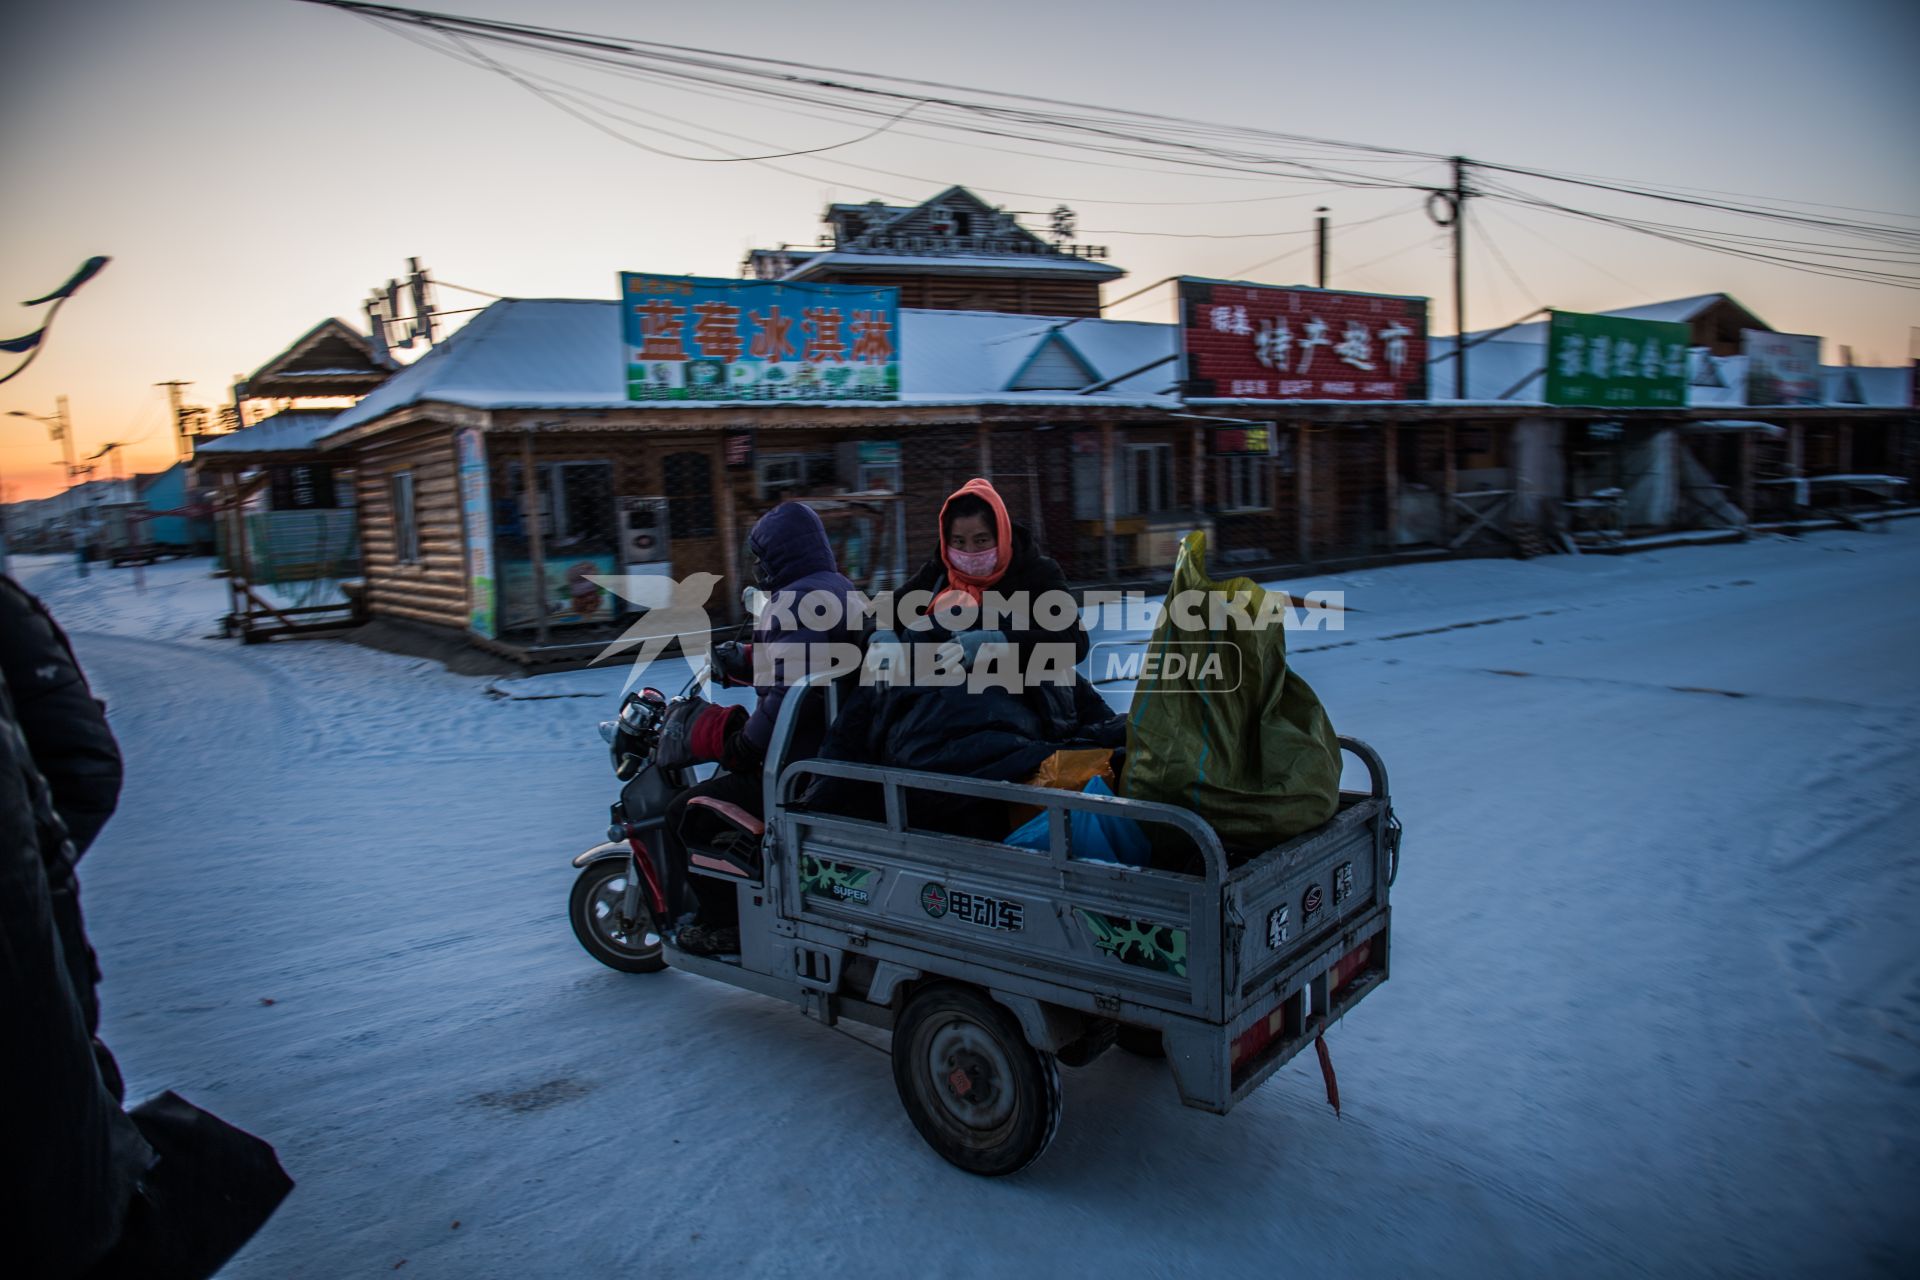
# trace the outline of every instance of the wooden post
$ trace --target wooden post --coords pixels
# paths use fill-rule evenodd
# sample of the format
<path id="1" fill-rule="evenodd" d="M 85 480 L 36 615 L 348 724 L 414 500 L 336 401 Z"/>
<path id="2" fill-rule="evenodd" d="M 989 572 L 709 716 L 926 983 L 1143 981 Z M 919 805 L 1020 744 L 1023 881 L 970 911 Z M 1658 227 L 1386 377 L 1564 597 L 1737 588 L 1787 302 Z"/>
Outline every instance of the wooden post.
<path id="1" fill-rule="evenodd" d="M 1385 468 L 1384 487 L 1387 510 L 1386 516 L 1387 554 L 1395 553 L 1399 545 L 1399 532 L 1400 526 L 1398 500 L 1399 492 L 1397 459 L 1399 426 L 1393 422 L 1383 423 Z"/>
<path id="2" fill-rule="evenodd" d="M 739 581 L 742 565 L 738 555 L 738 535 L 733 473 L 727 469 L 724 438 L 717 454 L 718 519 L 720 523 L 725 589 L 730 593 L 725 616 L 737 622 L 740 611 L 740 594 L 745 584 Z"/>
<path id="3" fill-rule="evenodd" d="M 1457 530 L 1457 509 L 1455 505 L 1458 489 L 1456 442 L 1456 426 L 1451 420 L 1444 425 L 1444 463 L 1442 521 L 1443 540 L 1450 544 Z"/>
<path id="4" fill-rule="evenodd" d="M 987 423 L 983 422 L 978 425 L 976 437 L 978 457 L 979 475 L 991 482 L 992 478 L 991 428 Z"/>
<path id="5" fill-rule="evenodd" d="M 1838 473 L 1845 475 L 1853 474 L 1853 424 L 1849 421 L 1844 421 L 1839 425 L 1837 446 L 1838 460 Z"/>
<path id="6" fill-rule="evenodd" d="M 247 638 L 250 629 L 254 580 L 249 532 L 245 522 L 245 505 L 250 496 L 250 486 L 242 485 L 235 507 L 239 557 L 239 574 L 242 597 L 240 601 L 240 630 L 243 641 Z"/>
<path id="7" fill-rule="evenodd" d="M 1802 423 L 1796 419 L 1788 423 L 1788 456 L 1787 463 L 1789 476 L 1796 481 L 1790 491 L 1790 504 L 1797 509 L 1806 505 L 1807 487 L 1804 483 L 1803 446 Z"/>
<path id="8" fill-rule="evenodd" d="M 1190 483 L 1191 499 L 1196 525 L 1205 510 L 1206 427 L 1202 426 L 1193 426 L 1190 436 L 1190 452 L 1192 472 Z"/>
<path id="9" fill-rule="evenodd" d="M 1308 423 L 1301 422 L 1296 425 L 1297 436 L 1296 493 L 1297 552 L 1299 563 L 1310 565 L 1314 562 L 1311 535 L 1312 501 L 1311 485 L 1312 467 L 1312 441 Z"/>
<path id="10" fill-rule="evenodd" d="M 549 641 L 549 627 L 546 603 L 546 583 L 544 563 L 544 542 L 534 463 L 533 432 L 529 430 L 522 433 L 521 446 L 523 520 L 526 524 L 528 544 L 532 560 L 531 569 L 532 586 L 535 599 L 536 643 L 544 645 Z"/>
<path id="11" fill-rule="evenodd" d="M 235 531 L 239 524 L 239 488 L 233 471 L 221 471 L 220 486 L 222 496 L 219 527 L 224 545 L 224 564 L 229 595 L 229 616 L 237 626 L 239 616 L 241 597 L 236 582 L 239 576 L 238 552 Z"/>
<path id="12" fill-rule="evenodd" d="M 1102 548 L 1106 582 L 1110 584 L 1117 579 L 1117 548 L 1114 541 L 1117 503 L 1115 488 L 1115 452 L 1113 423 L 1105 422 L 1100 425 L 1101 454 Z"/>
<path id="13" fill-rule="evenodd" d="M 1750 525 L 1754 518 L 1754 469 L 1755 441 L 1752 431 L 1742 430 L 1739 436 L 1738 464 L 1739 472 L 1738 488 L 1740 507 L 1746 522 Z"/>

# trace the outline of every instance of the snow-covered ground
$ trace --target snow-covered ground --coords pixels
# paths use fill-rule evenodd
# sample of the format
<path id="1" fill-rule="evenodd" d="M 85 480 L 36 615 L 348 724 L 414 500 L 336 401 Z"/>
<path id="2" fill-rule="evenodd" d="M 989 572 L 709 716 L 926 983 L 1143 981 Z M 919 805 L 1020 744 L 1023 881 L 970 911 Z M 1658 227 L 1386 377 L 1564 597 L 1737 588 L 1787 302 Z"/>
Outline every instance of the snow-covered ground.
<path id="1" fill-rule="evenodd" d="M 684 975 L 621 976 L 587 958 L 565 924 L 570 855 L 599 838 L 614 787 L 595 731 L 625 673 L 582 673 L 494 683 L 331 640 L 252 647 L 206 638 L 223 594 L 194 562 L 74 579 L 67 564 L 15 564 L 70 629 L 126 748 L 130 779 L 118 815 L 81 871 L 104 971 L 105 1030 L 139 1095 L 170 1086 L 273 1141 L 300 1187 L 228 1274 L 259 1277 L 873 1275 L 1916 1274 L 1920 1243 L 1920 521 L 1886 528 L 1637 555 L 1415 565 L 1291 584 L 1347 591 L 1348 629 L 1292 636 L 1297 668 L 1318 688 L 1337 726 L 1384 751 L 1406 832 L 1392 980 L 1329 1036 L 1347 1110 L 1330 1113 L 1308 1054 L 1225 1119 L 1181 1109 L 1161 1068 L 1116 1052 L 1064 1077 L 1067 1117 L 1053 1150 L 1027 1174 L 989 1183 L 952 1170 L 919 1141 L 895 1098 L 882 1038 L 819 1027 L 785 1006 Z"/>

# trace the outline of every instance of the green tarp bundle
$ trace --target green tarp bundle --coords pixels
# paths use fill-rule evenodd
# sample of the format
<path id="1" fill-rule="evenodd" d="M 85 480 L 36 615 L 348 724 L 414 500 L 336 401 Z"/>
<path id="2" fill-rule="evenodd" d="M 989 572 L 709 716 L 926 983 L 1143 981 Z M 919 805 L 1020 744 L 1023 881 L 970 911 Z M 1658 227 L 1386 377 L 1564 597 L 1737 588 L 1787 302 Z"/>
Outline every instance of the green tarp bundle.
<path id="1" fill-rule="evenodd" d="M 1123 793 L 1131 798 L 1165 802 L 1190 809 L 1208 822 L 1231 852 L 1249 856 L 1328 821 L 1337 808 L 1340 772 L 1339 742 L 1315 692 L 1287 666 L 1281 597 L 1269 603 L 1268 593 L 1247 577 L 1213 582 L 1205 572 L 1205 533 L 1195 532 L 1183 539 L 1163 612 L 1152 634 L 1129 717 Z"/>

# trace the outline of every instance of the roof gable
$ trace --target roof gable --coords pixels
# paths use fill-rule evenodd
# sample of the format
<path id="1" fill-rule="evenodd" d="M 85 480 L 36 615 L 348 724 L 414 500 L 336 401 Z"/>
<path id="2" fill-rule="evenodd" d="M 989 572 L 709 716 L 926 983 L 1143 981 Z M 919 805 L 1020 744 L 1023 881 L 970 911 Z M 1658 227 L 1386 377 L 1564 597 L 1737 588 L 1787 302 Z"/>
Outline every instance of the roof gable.
<path id="1" fill-rule="evenodd" d="M 1056 330 L 1045 335 L 1034 347 L 1022 365 L 1003 389 L 1010 391 L 1062 390 L 1080 390 L 1097 381 L 1099 376 L 1091 364 L 1060 331 Z"/>
<path id="2" fill-rule="evenodd" d="M 379 359 L 368 339 L 338 319 L 330 317 L 309 330 L 286 349 L 262 365 L 243 384 L 242 395 L 260 398 L 288 398 L 359 395 L 371 390 L 394 372 L 394 366 Z"/>

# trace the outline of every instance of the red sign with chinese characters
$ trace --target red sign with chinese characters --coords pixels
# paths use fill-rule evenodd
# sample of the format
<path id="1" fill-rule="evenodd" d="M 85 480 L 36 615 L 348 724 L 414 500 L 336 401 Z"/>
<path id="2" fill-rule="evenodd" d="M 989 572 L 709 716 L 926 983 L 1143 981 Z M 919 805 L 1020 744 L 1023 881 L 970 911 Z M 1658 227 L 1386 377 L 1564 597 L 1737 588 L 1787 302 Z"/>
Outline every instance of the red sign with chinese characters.
<path id="1" fill-rule="evenodd" d="M 1427 399 L 1427 299 L 1421 298 L 1184 279 L 1179 282 L 1183 360 L 1182 392 L 1189 399 L 1392 401 Z"/>

